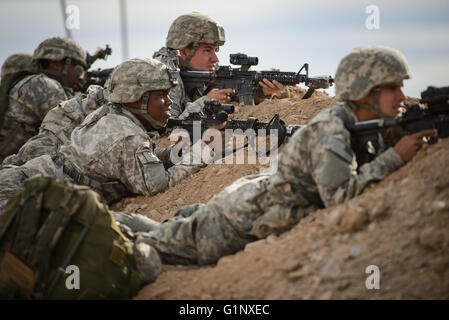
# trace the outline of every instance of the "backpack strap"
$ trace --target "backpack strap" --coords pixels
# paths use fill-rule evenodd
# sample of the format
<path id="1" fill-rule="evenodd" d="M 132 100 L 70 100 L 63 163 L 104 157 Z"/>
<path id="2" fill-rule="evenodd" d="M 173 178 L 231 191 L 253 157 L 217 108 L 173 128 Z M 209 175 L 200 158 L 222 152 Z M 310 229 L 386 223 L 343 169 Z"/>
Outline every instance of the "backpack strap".
<path id="1" fill-rule="evenodd" d="M 64 192 L 60 201 L 58 207 L 54 208 L 50 213 L 36 235 L 31 249 L 28 255 L 27 260 L 34 266 L 39 269 L 42 274 L 47 271 L 51 253 L 68 224 L 73 215 L 79 208 L 81 204 L 78 193 L 73 188 L 73 192 Z"/>
<path id="2" fill-rule="evenodd" d="M 49 180 L 47 179 L 31 179 L 24 182 L 25 190 L 24 188 L 21 204 L 21 210 L 16 214 L 15 235 L 11 246 L 11 250 L 26 260 L 29 250 L 32 245 L 35 235 L 38 229 L 43 195 L 43 189 L 47 187 Z"/>

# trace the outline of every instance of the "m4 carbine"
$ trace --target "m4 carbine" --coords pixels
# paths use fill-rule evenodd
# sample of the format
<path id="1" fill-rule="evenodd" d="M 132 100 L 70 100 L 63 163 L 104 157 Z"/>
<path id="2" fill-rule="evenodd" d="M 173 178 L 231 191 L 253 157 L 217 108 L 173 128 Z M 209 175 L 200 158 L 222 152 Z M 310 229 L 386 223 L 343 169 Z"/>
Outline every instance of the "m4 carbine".
<path id="1" fill-rule="evenodd" d="M 432 143 L 436 142 L 436 138 L 445 138 L 449 136 L 449 87 L 444 87 L 438 88 L 429 86 L 425 91 L 421 92 L 421 96 L 420 103 L 408 106 L 406 111 L 401 115 L 395 118 L 379 119 L 353 123 L 344 125 L 351 133 L 351 145 L 356 154 L 359 166 L 364 163 L 362 155 L 366 153 L 367 145 L 369 141 L 376 141 L 380 134 L 384 133 L 391 128 L 399 128 L 407 133 L 411 134 L 428 129 L 438 129 L 437 137 L 430 137 L 429 142 Z"/>
<path id="2" fill-rule="evenodd" d="M 84 79 L 84 84 L 81 90 L 83 92 L 85 92 L 89 86 L 93 84 L 97 85 L 104 86 L 106 80 L 114 68 L 108 68 L 108 69 L 99 70 L 101 69 L 86 72 Z M 112 49 L 107 44 L 105 49 L 98 49 L 92 56 L 87 52 L 86 63 L 89 69 L 94 62 L 99 59 L 106 60 L 108 56 L 112 54 Z"/>
<path id="3" fill-rule="evenodd" d="M 82 92 L 86 91 L 89 86 L 92 85 L 101 85 L 103 88 L 107 79 L 114 69 L 115 68 L 106 68 L 108 69 L 104 69 L 100 70 L 101 69 L 86 72 L 84 86 L 83 84 Z"/>
<path id="4" fill-rule="evenodd" d="M 203 113 L 194 113 L 184 120 L 173 118 L 169 118 L 166 128 L 182 128 L 188 131 L 191 139 L 192 143 L 196 142 L 195 138 L 201 138 L 202 135 L 207 129 L 221 125 L 226 120 L 226 125 L 223 130 L 229 129 L 234 130 L 240 129 L 244 134 L 247 129 L 252 129 L 255 135 L 263 134 L 264 135 L 270 135 L 270 129 L 277 130 L 278 146 L 282 144 L 286 137 L 292 136 L 301 126 L 297 125 L 286 125 L 284 121 L 280 119 L 279 114 L 275 114 L 273 118 L 268 123 L 259 121 L 256 117 L 250 117 L 245 120 L 232 120 L 228 119 L 228 115 L 234 113 L 234 106 L 231 104 L 222 104 L 216 100 L 206 100 Z M 195 126 L 200 128 L 201 136 L 195 137 L 193 133 Z"/>
<path id="5" fill-rule="evenodd" d="M 197 88 L 201 88 L 205 87 L 223 89 L 229 88 L 234 89 L 239 102 L 248 105 L 254 105 L 254 96 L 258 90 L 262 90 L 259 86 L 259 81 L 266 79 L 270 81 L 276 80 L 284 85 L 295 85 L 303 82 L 309 89 L 303 99 L 306 99 L 311 96 L 315 89 L 326 89 L 333 85 L 334 80 L 331 76 L 309 77 L 309 66 L 306 62 L 297 73 L 293 72 L 269 71 L 255 71 L 249 70 L 250 66 L 258 64 L 258 57 L 249 57 L 244 54 L 239 53 L 230 55 L 230 64 L 240 65 L 240 68 L 233 68 L 230 66 L 220 66 L 215 72 L 191 71 L 181 71 L 180 74 L 183 81 L 186 92 L 190 93 Z"/>

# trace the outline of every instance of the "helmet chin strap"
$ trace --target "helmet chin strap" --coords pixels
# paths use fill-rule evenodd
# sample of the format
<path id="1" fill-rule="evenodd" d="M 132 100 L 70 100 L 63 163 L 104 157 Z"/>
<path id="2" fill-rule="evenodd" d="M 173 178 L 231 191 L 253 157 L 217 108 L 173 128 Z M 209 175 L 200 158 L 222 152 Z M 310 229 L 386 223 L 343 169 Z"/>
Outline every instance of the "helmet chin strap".
<path id="1" fill-rule="evenodd" d="M 166 124 L 162 122 L 158 121 L 151 117 L 148 113 L 148 107 L 147 109 L 150 94 L 149 92 L 145 92 L 142 97 L 142 100 L 141 104 L 140 109 L 138 109 L 126 107 L 127 110 L 133 113 L 141 116 L 150 123 L 150 124 L 153 128 L 157 130 L 163 128 Z"/>
<path id="2" fill-rule="evenodd" d="M 193 43 L 192 47 L 190 51 L 185 60 L 181 58 L 179 58 L 181 62 L 182 65 L 192 70 L 196 70 L 190 63 L 191 58 L 192 58 L 198 49 L 199 48 L 199 44 L 197 43 Z"/>
<path id="3" fill-rule="evenodd" d="M 376 113 L 382 118 L 389 118 L 390 116 L 382 112 L 380 104 L 380 99 L 381 87 L 377 87 L 373 89 L 374 99 L 374 103 L 373 108 Z"/>
<path id="4" fill-rule="evenodd" d="M 379 117 L 384 118 L 390 118 L 390 116 L 382 112 L 380 104 L 380 97 L 381 87 L 376 87 L 372 90 L 373 94 L 373 104 L 364 103 L 352 101 L 348 101 L 347 103 L 355 112 L 356 108 L 361 108 L 373 110 Z"/>

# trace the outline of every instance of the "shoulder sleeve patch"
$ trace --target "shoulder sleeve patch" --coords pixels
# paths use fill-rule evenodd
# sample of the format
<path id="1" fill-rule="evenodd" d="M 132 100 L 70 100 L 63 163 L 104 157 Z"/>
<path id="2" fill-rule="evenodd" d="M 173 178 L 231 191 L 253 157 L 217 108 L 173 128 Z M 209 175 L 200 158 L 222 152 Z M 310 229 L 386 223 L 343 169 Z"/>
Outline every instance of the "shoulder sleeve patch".
<path id="1" fill-rule="evenodd" d="M 344 160 L 349 163 L 352 163 L 354 155 L 353 151 L 352 150 L 349 146 L 339 139 L 336 138 L 332 138 L 330 142 L 329 150 L 333 152 L 333 153 L 337 155 Z"/>
<path id="2" fill-rule="evenodd" d="M 144 151 L 137 155 L 141 163 L 144 165 L 148 163 L 159 163 L 161 162 L 159 158 L 155 155 L 152 153 L 148 151 Z"/>

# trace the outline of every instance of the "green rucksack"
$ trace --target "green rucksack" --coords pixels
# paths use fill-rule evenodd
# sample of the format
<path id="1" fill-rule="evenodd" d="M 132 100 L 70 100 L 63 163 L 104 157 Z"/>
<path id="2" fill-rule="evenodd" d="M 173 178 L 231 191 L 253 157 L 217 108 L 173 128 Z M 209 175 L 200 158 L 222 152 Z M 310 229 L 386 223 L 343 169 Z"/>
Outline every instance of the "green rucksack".
<path id="1" fill-rule="evenodd" d="M 10 200 L 0 215 L 0 298 L 65 299 L 127 299 L 136 295 L 141 286 L 142 278 L 136 269 L 133 253 L 133 245 L 120 231 L 107 206 L 100 202 L 98 194 L 84 186 L 77 186 L 65 181 L 58 181 L 52 178 L 36 175 L 26 180 L 21 191 Z"/>

